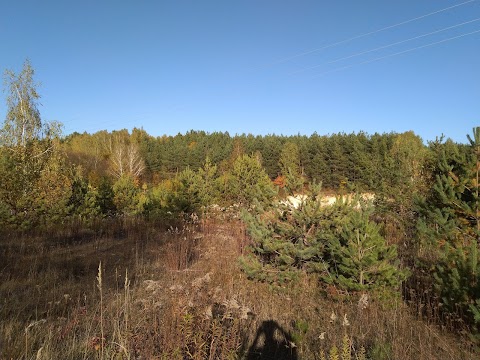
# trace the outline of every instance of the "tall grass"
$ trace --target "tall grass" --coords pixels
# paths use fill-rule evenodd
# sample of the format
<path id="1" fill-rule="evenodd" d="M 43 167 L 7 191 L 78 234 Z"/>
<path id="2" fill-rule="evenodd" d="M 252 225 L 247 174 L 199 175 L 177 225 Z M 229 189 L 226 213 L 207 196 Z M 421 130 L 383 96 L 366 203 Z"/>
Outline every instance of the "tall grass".
<path id="1" fill-rule="evenodd" d="M 126 285 L 130 286 L 130 281 L 134 281 L 145 272 L 148 264 L 155 261 L 162 256 L 160 248 L 166 238 L 165 231 L 167 226 L 147 224 L 140 220 L 131 220 L 129 224 L 112 221 L 90 224 L 81 229 L 75 223 L 72 228 L 62 227 L 56 233 L 52 228 L 27 234 L 3 232 L 0 236 L 0 254 L 2 259 L 0 267 L 0 359 L 14 359 L 35 357 L 40 348 L 40 358 L 49 358 L 48 352 L 58 351 L 67 358 L 88 358 L 97 346 L 97 342 L 105 338 L 101 333 L 95 334 L 98 328 L 98 314 L 106 315 L 102 311 L 110 306 L 119 293 L 114 289 L 121 289 L 119 272 L 129 271 L 130 279 L 125 276 Z M 99 265 L 100 261 L 105 271 L 100 273 Z M 100 294 L 103 305 L 99 307 Z"/>
<path id="2" fill-rule="evenodd" d="M 165 226 L 137 221 L 104 224 L 31 234 L 13 234 L 2 236 L 0 246 L 3 261 L 0 270 L 0 359 L 216 359 L 265 359 L 269 356 L 286 359 L 359 359 L 477 359 L 478 355 L 465 338 L 448 332 L 424 319 L 399 297 L 387 299 L 347 295 L 323 287 L 319 281 L 307 274 L 286 286 L 273 288 L 267 284 L 249 281 L 237 266 L 237 257 L 248 250 L 244 226 L 236 220 L 225 222 L 213 219 L 202 223 Z"/>

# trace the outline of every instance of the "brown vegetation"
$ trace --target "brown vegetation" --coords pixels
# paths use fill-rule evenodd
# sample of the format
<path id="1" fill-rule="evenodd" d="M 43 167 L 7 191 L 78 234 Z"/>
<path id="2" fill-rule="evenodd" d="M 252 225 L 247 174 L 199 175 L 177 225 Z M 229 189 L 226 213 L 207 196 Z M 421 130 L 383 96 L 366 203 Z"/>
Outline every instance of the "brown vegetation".
<path id="1" fill-rule="evenodd" d="M 470 349 L 467 341 L 460 341 L 411 312 L 400 298 L 392 298 L 385 302 L 359 295 L 347 297 L 333 286 L 325 288 L 314 278 L 306 275 L 284 287 L 272 287 L 267 284 L 250 281 L 240 270 L 237 260 L 248 240 L 241 222 L 208 220 L 202 223 L 167 228 L 134 220 L 94 225 L 89 229 L 25 236 L 3 234 L 1 246 L 2 260 L 0 294 L 2 301 L 0 313 L 1 359 L 98 359 L 320 359 L 335 358 L 336 350 L 340 359 L 370 358 L 375 359 L 475 359 L 479 355 Z"/>

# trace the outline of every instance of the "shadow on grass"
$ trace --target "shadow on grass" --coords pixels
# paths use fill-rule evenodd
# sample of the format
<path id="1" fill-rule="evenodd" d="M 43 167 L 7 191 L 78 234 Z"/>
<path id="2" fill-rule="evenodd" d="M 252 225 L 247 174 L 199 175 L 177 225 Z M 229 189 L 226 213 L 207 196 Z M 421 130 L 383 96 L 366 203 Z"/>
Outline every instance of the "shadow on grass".
<path id="1" fill-rule="evenodd" d="M 264 321 L 258 329 L 254 340 L 247 353 L 246 360 L 298 360 L 297 350 L 289 333 L 285 331 L 282 327 L 272 320 Z"/>

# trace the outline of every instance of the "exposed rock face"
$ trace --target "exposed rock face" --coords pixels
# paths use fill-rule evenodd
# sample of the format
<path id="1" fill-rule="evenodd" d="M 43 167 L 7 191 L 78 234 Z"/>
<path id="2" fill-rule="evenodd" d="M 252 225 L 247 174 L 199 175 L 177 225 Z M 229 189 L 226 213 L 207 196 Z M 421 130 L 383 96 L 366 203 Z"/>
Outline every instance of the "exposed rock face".
<path id="1" fill-rule="evenodd" d="M 298 194 L 293 196 L 288 196 L 286 200 L 282 201 L 281 203 L 295 209 L 299 208 L 302 203 L 308 199 L 308 196 L 303 194 Z M 327 206 L 332 205 L 338 200 L 336 199 L 342 198 L 348 201 L 350 201 L 354 198 L 355 194 L 348 194 L 340 197 L 336 196 L 323 196 L 320 201 L 323 206 Z M 375 200 L 375 194 L 371 193 L 363 193 L 359 195 L 361 200 L 369 202 Z"/>

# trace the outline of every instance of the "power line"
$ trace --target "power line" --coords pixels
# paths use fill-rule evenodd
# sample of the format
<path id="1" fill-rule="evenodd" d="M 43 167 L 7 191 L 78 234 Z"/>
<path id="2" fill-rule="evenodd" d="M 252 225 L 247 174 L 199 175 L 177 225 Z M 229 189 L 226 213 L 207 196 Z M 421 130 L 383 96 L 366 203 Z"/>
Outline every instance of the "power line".
<path id="1" fill-rule="evenodd" d="M 464 2 L 435 11 L 407 20 L 385 27 L 372 31 L 351 37 L 347 39 L 332 43 L 319 48 L 313 49 L 305 52 L 299 53 L 279 60 L 269 65 L 273 65 L 285 62 L 303 56 L 307 55 L 342 44 L 371 35 L 387 30 L 409 23 L 443 12 L 477 1 L 478 0 L 469 0 Z"/>
<path id="2" fill-rule="evenodd" d="M 466 33 L 456 36 L 445 39 L 439 41 L 416 47 L 399 52 L 376 58 L 358 63 L 345 66 L 334 69 L 329 71 L 323 72 L 313 76 L 314 78 L 326 75 L 327 74 L 339 71 L 353 67 L 365 64 L 374 62 L 388 58 L 396 56 L 410 52 L 420 49 L 432 46 L 460 38 L 477 33 L 480 33 L 480 29 L 472 32 Z"/>
<path id="3" fill-rule="evenodd" d="M 451 26 L 444 28 L 431 32 L 410 38 L 405 40 L 399 41 L 379 47 L 367 50 L 347 56 L 343 57 L 330 61 L 320 64 L 298 70 L 292 73 L 294 74 L 308 70 L 314 69 L 324 65 L 335 63 L 340 61 L 363 55 L 369 53 L 384 49 L 397 45 L 418 39 L 432 35 L 449 30 L 455 28 L 469 24 L 480 20 L 480 17 L 472 20 Z"/>

